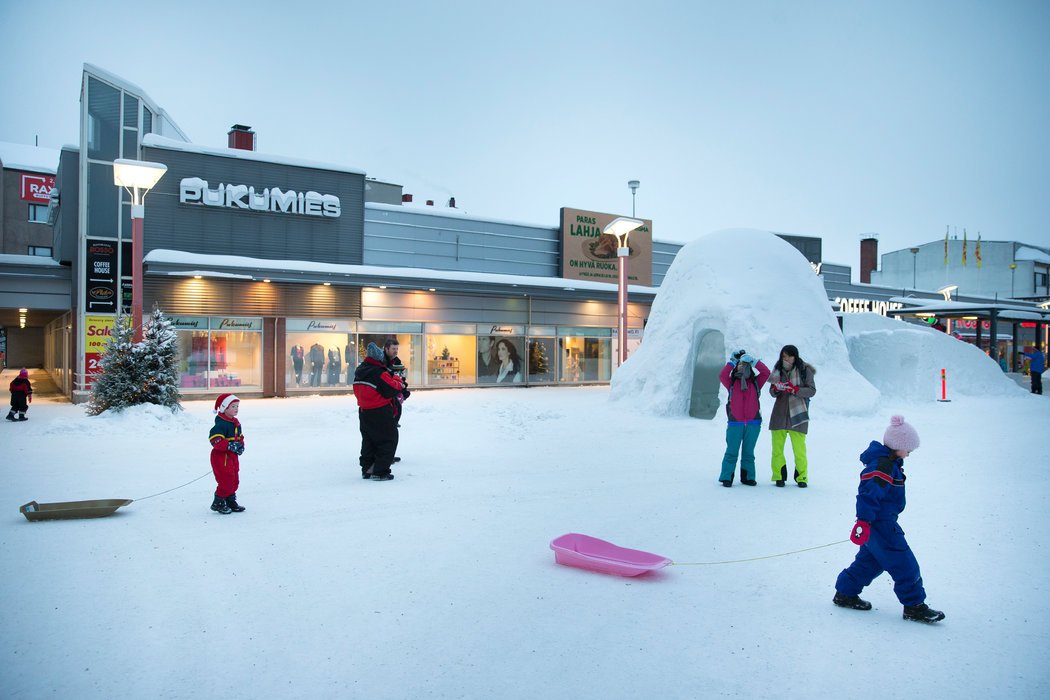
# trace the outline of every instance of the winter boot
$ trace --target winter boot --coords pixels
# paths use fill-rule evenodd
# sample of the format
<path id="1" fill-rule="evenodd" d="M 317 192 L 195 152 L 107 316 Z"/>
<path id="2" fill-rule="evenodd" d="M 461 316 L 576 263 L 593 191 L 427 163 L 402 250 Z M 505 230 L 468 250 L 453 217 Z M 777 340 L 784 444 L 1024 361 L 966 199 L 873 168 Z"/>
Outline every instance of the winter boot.
<path id="1" fill-rule="evenodd" d="M 232 512 L 230 508 L 227 504 L 227 500 L 225 498 L 215 495 L 211 508 L 212 510 L 221 514 L 229 514 Z"/>
<path id="2" fill-rule="evenodd" d="M 16 419 L 14 410 L 10 410 L 6 417 L 6 420 L 14 422 Z"/>
<path id="3" fill-rule="evenodd" d="M 727 480 L 722 480 L 719 482 L 723 485 L 722 486 L 727 488 L 731 488 L 733 483 L 731 479 Z"/>
<path id="4" fill-rule="evenodd" d="M 393 463 L 397 463 L 401 461 L 401 458 L 396 456 L 393 459 Z"/>
<path id="5" fill-rule="evenodd" d="M 837 606 L 857 610 L 862 610 L 864 611 L 871 610 L 872 606 L 871 603 L 862 599 L 858 596 L 849 596 L 836 592 L 832 602 Z"/>
<path id="6" fill-rule="evenodd" d="M 236 493 L 229 495 L 225 500 L 227 507 L 233 512 L 243 512 L 246 510 L 245 507 L 239 505 L 236 500 Z"/>
<path id="7" fill-rule="evenodd" d="M 374 481 L 388 481 L 394 479 L 394 475 L 389 472 L 385 474 L 375 474 L 371 475 L 370 479 Z"/>
<path id="8" fill-rule="evenodd" d="M 904 606 L 903 613 L 903 619 L 908 620 L 926 623 L 930 624 L 944 619 L 945 616 L 943 612 L 932 609 L 927 604 L 923 603 L 915 606 Z"/>
<path id="9" fill-rule="evenodd" d="M 794 471 L 794 478 L 799 488 L 807 488 L 807 483 L 804 481 L 799 481 L 799 474 L 796 468 Z"/>
<path id="10" fill-rule="evenodd" d="M 786 480 L 786 465 L 781 467 L 780 474 L 780 478 L 776 480 L 776 487 L 784 487 Z"/>
<path id="11" fill-rule="evenodd" d="M 18 421 L 27 421 L 28 419 L 25 413 L 26 412 L 19 412 L 18 417 Z"/>

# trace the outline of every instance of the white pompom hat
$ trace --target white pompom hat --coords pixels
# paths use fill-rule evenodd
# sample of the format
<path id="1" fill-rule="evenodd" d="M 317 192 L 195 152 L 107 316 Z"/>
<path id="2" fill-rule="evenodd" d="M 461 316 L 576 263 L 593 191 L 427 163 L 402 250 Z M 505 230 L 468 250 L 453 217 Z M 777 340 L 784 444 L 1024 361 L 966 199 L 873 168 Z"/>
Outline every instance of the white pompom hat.
<path id="1" fill-rule="evenodd" d="M 920 445 L 920 439 L 915 429 L 905 421 L 904 417 L 899 415 L 895 415 L 891 417 L 891 421 L 884 434 L 883 443 L 888 449 L 911 452 L 917 449 Z"/>

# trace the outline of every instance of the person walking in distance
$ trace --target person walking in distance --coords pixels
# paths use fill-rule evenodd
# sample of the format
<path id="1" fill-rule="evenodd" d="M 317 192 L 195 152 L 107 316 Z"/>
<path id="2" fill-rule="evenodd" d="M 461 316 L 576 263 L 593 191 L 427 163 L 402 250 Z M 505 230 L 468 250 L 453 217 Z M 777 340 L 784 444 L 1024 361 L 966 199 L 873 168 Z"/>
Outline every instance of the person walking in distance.
<path id="1" fill-rule="evenodd" d="M 1022 352 L 1022 355 L 1029 358 L 1030 362 L 1029 373 L 1030 373 L 1031 393 L 1041 395 L 1042 393 L 1042 374 L 1046 368 L 1046 361 L 1044 353 L 1040 345 L 1037 344 L 1033 352 Z"/>
<path id="2" fill-rule="evenodd" d="M 28 420 L 27 416 L 28 406 L 32 401 L 33 388 L 28 376 L 28 369 L 22 368 L 15 379 L 9 385 L 9 390 L 11 394 L 10 404 L 11 408 L 6 417 L 7 421 L 24 421 Z"/>

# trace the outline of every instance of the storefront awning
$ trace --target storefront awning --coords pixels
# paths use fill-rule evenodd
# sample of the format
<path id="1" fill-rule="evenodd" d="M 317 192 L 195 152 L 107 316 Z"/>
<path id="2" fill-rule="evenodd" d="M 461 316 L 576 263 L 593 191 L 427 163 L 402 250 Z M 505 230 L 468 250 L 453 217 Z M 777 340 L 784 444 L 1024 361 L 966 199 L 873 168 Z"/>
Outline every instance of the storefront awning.
<path id="1" fill-rule="evenodd" d="M 905 304 L 902 308 L 890 310 L 889 313 L 895 316 L 924 315 L 955 319 L 966 317 L 989 319 L 994 312 L 998 320 L 1010 322 L 1015 321 L 1044 322 L 1050 321 L 1050 310 L 1040 308 L 1034 305 L 1001 302 L 985 303 L 954 301 L 934 301 L 909 297 L 894 297 L 889 301 Z"/>

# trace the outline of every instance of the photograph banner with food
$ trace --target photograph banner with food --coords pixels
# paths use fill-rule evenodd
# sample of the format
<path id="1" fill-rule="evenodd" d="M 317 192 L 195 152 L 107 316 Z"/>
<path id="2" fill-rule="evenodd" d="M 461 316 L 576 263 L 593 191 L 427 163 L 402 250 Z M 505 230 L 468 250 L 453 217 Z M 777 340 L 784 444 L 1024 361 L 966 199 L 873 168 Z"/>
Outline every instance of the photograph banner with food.
<path id="1" fill-rule="evenodd" d="M 605 227 L 619 215 L 566 208 L 561 208 L 562 278 L 569 279 L 618 283 L 617 240 L 614 235 L 601 233 Z M 642 219 L 644 225 L 631 232 L 628 239 L 628 284 L 652 286 L 652 220 Z"/>

